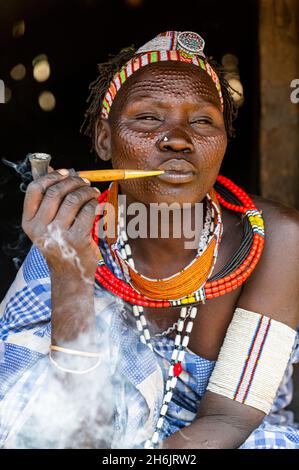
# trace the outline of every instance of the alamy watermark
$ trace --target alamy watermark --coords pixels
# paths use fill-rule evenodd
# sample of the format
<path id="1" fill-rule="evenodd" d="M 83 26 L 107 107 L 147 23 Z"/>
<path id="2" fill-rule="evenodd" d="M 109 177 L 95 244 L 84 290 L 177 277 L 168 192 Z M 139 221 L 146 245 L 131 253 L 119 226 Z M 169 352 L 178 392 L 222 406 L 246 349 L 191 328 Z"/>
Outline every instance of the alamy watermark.
<path id="1" fill-rule="evenodd" d="M 293 90 L 290 95 L 290 99 L 293 104 L 298 104 L 299 102 L 299 79 L 293 79 L 291 83 L 290 82 L 290 86 Z"/>
<path id="2" fill-rule="evenodd" d="M 5 88 L 4 81 L 2 80 L 0 80 L 0 104 L 4 104 L 5 102 Z"/>
<path id="3" fill-rule="evenodd" d="M 126 195 L 118 195 L 118 209 L 109 203 L 100 206 L 100 215 L 105 215 L 108 217 L 101 217 L 98 226 L 98 235 L 100 239 L 111 238 L 117 237 L 117 228 L 114 222 L 116 219 L 116 211 L 118 210 L 118 221 L 120 230 L 126 229 L 127 236 L 132 239 L 141 238 L 180 238 L 184 239 L 184 248 L 189 249 L 197 249 L 203 227 L 204 203 L 185 203 L 181 204 L 176 202 L 170 204 L 164 203 L 155 203 L 145 204 L 138 202 L 127 205 Z"/>

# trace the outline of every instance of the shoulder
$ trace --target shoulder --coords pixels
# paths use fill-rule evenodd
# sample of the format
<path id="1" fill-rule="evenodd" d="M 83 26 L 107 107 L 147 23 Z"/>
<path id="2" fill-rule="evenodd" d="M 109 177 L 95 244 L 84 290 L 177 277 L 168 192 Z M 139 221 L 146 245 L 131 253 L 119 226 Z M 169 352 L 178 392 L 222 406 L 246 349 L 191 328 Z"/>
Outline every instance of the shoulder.
<path id="1" fill-rule="evenodd" d="M 268 254 L 275 257 L 273 258 L 281 258 L 281 255 L 286 251 L 294 256 L 299 256 L 299 212 L 294 208 L 273 200 L 266 199 L 258 196 L 251 196 L 258 209 L 262 211 L 265 224 L 265 239 L 264 260 Z M 277 253 L 278 256 L 273 256 Z"/>
<path id="2" fill-rule="evenodd" d="M 271 231 L 269 232 L 278 235 L 285 232 L 283 231 L 290 228 L 294 229 L 292 231 L 295 236 L 299 234 L 299 212 L 294 208 L 281 203 L 277 201 L 263 198 L 259 196 L 254 195 L 250 195 L 256 205 L 262 212 L 265 222 L 269 226 L 265 228 Z M 273 233 L 273 228 L 275 230 Z"/>
<path id="3" fill-rule="evenodd" d="M 267 315 L 295 329 L 299 322 L 299 212 L 293 208 L 278 202 L 251 195 L 254 202 L 263 215 L 265 226 L 265 243 L 263 253 L 259 262 L 252 274 L 245 283 L 237 306 Z"/>

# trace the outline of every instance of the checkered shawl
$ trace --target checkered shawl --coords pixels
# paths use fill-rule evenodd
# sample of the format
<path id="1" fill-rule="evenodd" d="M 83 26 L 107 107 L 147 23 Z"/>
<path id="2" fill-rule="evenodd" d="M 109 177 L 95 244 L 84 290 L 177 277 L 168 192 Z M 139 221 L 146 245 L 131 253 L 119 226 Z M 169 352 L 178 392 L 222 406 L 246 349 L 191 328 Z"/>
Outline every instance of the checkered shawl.
<path id="1" fill-rule="evenodd" d="M 0 307 L 0 445 L 4 447 L 13 447 L 14 437 L 19 433 L 38 394 L 47 393 L 44 386 L 50 370 L 48 356 L 51 332 L 50 320 L 51 312 L 51 287 L 48 267 L 43 257 L 37 248 L 33 245 Z M 111 374 L 115 377 L 115 409 L 113 422 L 114 436 L 111 448 L 135 448 L 142 447 L 144 442 L 151 434 L 158 417 L 164 393 L 164 388 L 174 341 L 170 338 L 153 337 L 154 352 L 140 341 L 132 322 L 132 317 L 122 302 L 100 287 L 95 286 L 95 298 L 97 326 L 100 333 L 106 332 Z M 179 379 L 162 430 L 162 437 L 165 438 L 193 421 L 215 364 L 187 350 L 183 365 L 184 370 Z M 241 448 L 299 448 L 299 430 L 293 419 L 293 413 L 282 409 L 290 403 L 292 396 L 292 363 L 299 360 L 299 341 L 294 350 L 289 364 L 270 413 L 259 427 L 248 438 Z M 109 255 L 106 244 L 102 242 L 105 261 L 119 278 L 122 274 Z"/>

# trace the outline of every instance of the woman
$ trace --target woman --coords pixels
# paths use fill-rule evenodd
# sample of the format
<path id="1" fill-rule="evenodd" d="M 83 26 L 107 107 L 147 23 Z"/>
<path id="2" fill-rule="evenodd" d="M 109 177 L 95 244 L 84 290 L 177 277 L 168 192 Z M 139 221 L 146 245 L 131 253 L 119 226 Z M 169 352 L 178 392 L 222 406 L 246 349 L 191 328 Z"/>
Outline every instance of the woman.
<path id="1" fill-rule="evenodd" d="M 2 304 L 3 318 L 2 336 L 9 346 L 6 352 L 8 361 L 15 357 L 17 349 L 9 355 L 9 350 L 25 344 L 41 356 L 28 359 L 28 369 L 36 369 L 42 362 L 65 388 L 93 385 L 102 374 L 102 384 L 108 384 L 115 401 L 105 423 L 114 422 L 111 438 L 106 440 L 108 446 L 183 448 L 299 448 L 299 431 L 290 413 L 282 410 L 291 400 L 290 377 L 293 363 L 297 359 L 296 328 L 298 324 L 299 243 L 299 216 L 295 210 L 255 196 L 251 198 L 224 178 L 217 177 L 232 129 L 233 108 L 227 86 L 215 64 L 209 63 L 203 53 L 204 41 L 194 32 L 167 32 L 158 36 L 137 51 L 125 50 L 116 58 L 101 66 L 99 78 L 92 85 L 87 130 L 101 159 L 112 162 L 113 168 L 164 169 L 163 176 L 118 182 L 102 195 L 87 181 L 69 175 L 67 170 L 54 171 L 29 185 L 24 202 L 23 228 L 34 244 L 17 279 Z M 197 231 L 198 248 L 186 249 L 186 236 L 132 238 L 128 229 L 131 216 L 116 238 L 112 236 L 97 242 L 97 225 L 93 230 L 93 240 L 90 235 L 98 202 L 115 205 L 117 193 L 125 195 L 127 204 L 178 203 L 180 213 L 185 202 L 191 204 L 191 221 L 196 221 L 195 206 L 202 202 L 205 219 L 204 227 Z M 99 368 L 101 356 L 99 350 L 107 336 L 110 341 L 109 374 Z M 12 446 L 17 427 L 12 419 L 3 431 L 5 446 Z M 109 308 L 100 313 L 95 299 L 108 299 Z M 45 339 L 42 350 L 30 342 L 35 334 Z M 99 342 L 98 332 L 105 322 L 110 325 Z M 12 388 L 24 376 L 20 373 L 18 377 L 10 378 Z M 23 343 L 19 340 L 25 329 L 27 336 Z M 51 308 L 51 340 L 48 326 Z M 25 288 L 30 301 L 23 301 Z M 266 228 L 265 246 L 263 220 Z"/>

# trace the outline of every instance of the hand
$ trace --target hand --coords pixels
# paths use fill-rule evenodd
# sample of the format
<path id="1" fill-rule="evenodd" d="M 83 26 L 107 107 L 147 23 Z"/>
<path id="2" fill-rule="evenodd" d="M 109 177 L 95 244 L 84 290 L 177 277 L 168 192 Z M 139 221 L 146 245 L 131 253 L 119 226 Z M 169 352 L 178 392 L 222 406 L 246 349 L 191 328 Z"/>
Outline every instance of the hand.
<path id="1" fill-rule="evenodd" d="M 40 250 L 44 256 L 52 273 L 63 274 L 67 270 L 71 272 L 76 271 L 89 279 L 93 278 L 100 255 L 100 251 L 90 234 L 93 225 L 97 203 L 100 191 L 96 188 L 90 186 L 90 182 L 79 177 L 70 177 L 67 170 L 52 171 L 46 175 L 35 180 L 29 184 L 25 196 L 22 220 L 22 227 L 24 231 L 31 240 Z"/>

